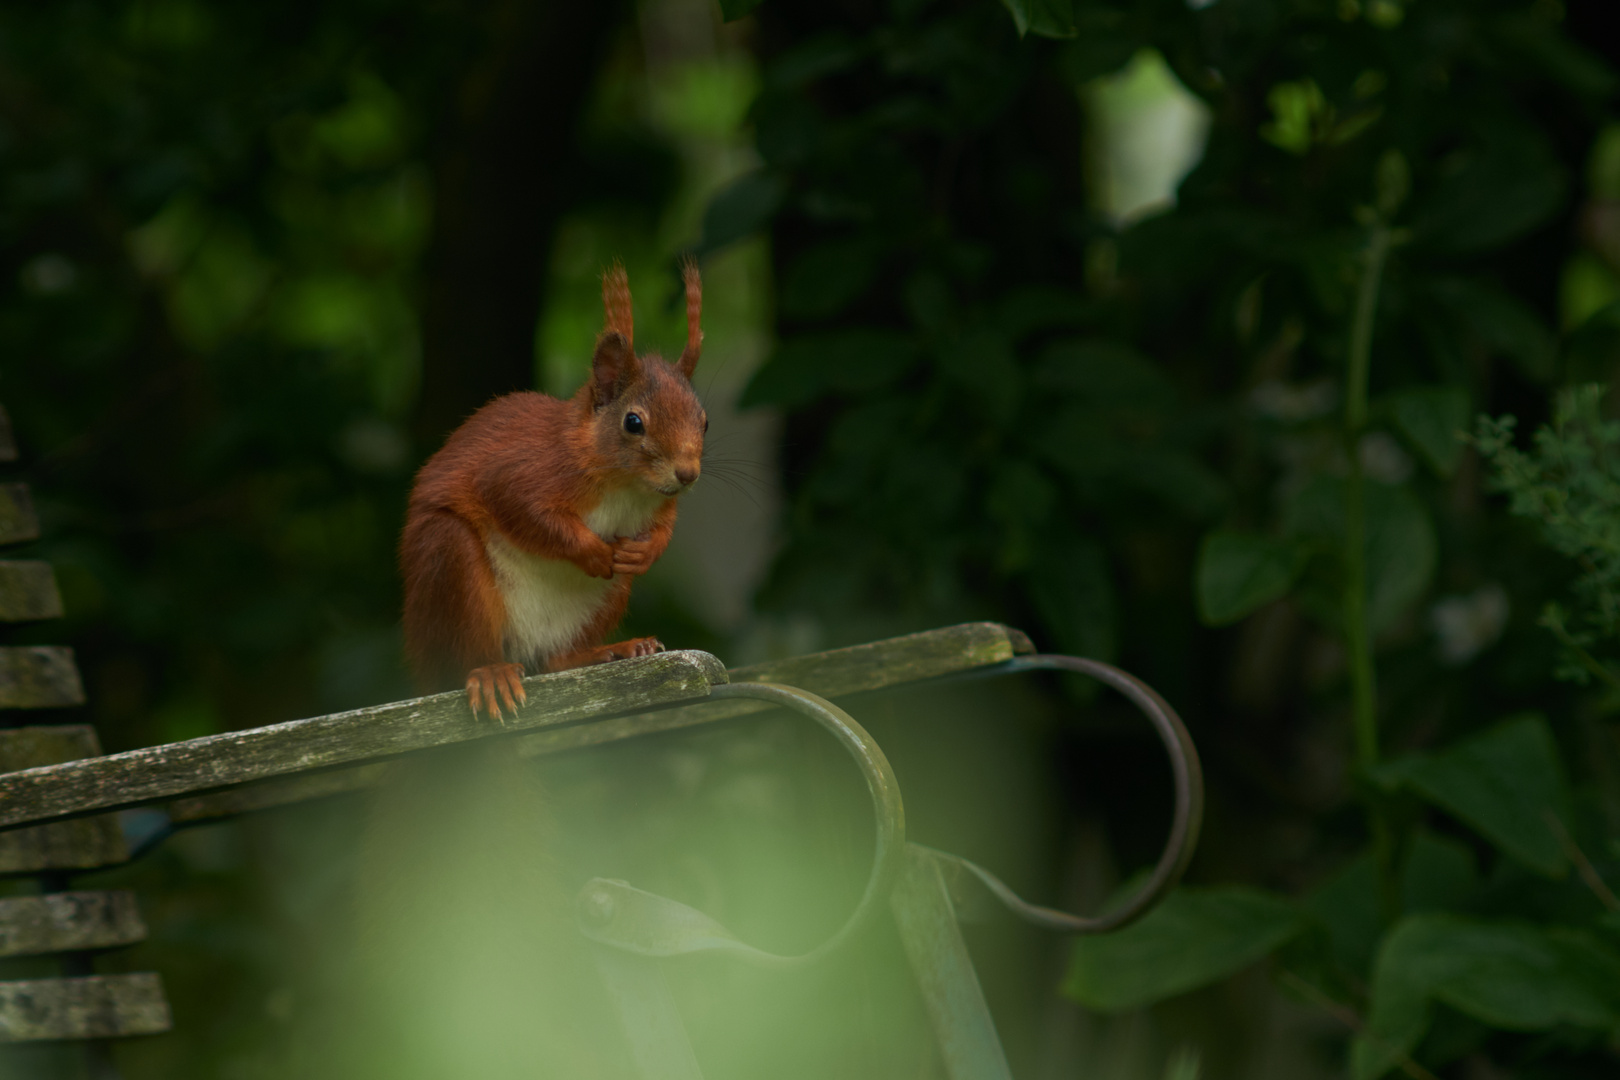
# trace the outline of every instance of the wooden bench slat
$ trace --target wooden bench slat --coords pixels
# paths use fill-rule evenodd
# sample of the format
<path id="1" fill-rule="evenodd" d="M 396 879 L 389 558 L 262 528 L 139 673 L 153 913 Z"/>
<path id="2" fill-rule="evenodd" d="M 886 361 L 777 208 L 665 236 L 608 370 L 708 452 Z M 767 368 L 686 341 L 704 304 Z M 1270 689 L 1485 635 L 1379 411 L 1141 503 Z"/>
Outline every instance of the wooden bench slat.
<path id="1" fill-rule="evenodd" d="M 20 482 L 0 483 L 0 545 L 20 543 L 36 539 L 40 536 L 40 528 L 28 485 Z"/>
<path id="2" fill-rule="evenodd" d="M 49 979 L 0 981 L 0 1042 L 104 1038 L 162 1033 L 171 1029 L 172 1019 L 159 976 L 153 972 Z"/>
<path id="3" fill-rule="evenodd" d="M 1034 650 L 1026 634 L 996 623 L 969 623 L 829 651 L 743 667 L 729 673 L 730 682 L 781 682 L 831 699 L 880 690 L 988 666 Z M 664 711 L 652 717 L 619 717 L 576 729 L 539 732 L 519 740 L 519 752 L 528 755 L 559 753 L 623 739 L 767 711 L 772 707 L 761 701 L 735 700 L 697 703 Z"/>
<path id="4" fill-rule="evenodd" d="M 26 956 L 117 947 L 136 943 L 145 939 L 147 932 L 133 893 L 127 890 L 76 891 L 0 899 L 0 957 Z"/>
<path id="5" fill-rule="evenodd" d="M 124 836 L 114 816 L 98 816 L 0 833 L 0 874 L 17 874 L 51 870 L 83 870 L 119 864 L 127 860 L 128 852 Z M 101 756 L 101 747 L 94 729 L 88 725 L 53 725 L 0 730 L 0 771 L 10 772 Z"/>
<path id="6" fill-rule="evenodd" d="M 33 621 L 63 617 L 63 607 L 54 572 L 49 563 L 35 560 L 0 561 L 0 621 L 11 622 Z"/>
<path id="7" fill-rule="evenodd" d="M 82 705 L 86 699 L 71 648 L 59 646 L 28 646 L 24 647 L 0 647 L 0 709 L 63 707 Z"/>
<path id="8" fill-rule="evenodd" d="M 171 822 L 192 823 L 215 820 L 290 804 L 363 790 L 379 782 L 386 772 L 386 764 L 378 763 L 243 785 L 229 790 L 175 800 L 166 807 Z"/>
<path id="9" fill-rule="evenodd" d="M 710 654 L 684 650 L 525 679 L 529 703 L 503 725 L 471 715 L 464 691 L 202 738 L 0 776 L 0 828 L 56 821 L 85 814 L 141 805 L 272 778 L 382 760 L 413 752 L 480 738 L 646 710 L 706 696 L 711 684 L 726 681 L 725 667 Z"/>
<path id="10" fill-rule="evenodd" d="M 1035 650 L 1021 631 L 993 623 L 972 623 L 730 670 L 729 682 L 782 682 L 831 698 L 886 688 L 988 666 Z M 522 736 L 517 741 L 519 752 L 527 756 L 564 752 L 633 737 L 762 712 L 771 707 L 755 700 L 697 702 L 665 709 L 652 714 L 628 715 Z M 264 782 L 229 791 L 176 801 L 167 810 L 175 822 L 205 821 L 362 789 L 374 783 L 381 771 L 368 767 Z"/>

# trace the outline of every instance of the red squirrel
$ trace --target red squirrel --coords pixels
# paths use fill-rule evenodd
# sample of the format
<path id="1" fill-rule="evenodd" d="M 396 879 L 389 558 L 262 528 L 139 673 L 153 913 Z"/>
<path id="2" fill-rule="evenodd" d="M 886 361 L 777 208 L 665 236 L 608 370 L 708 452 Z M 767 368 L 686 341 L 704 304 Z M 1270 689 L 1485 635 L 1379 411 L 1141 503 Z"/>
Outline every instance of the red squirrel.
<path id="1" fill-rule="evenodd" d="M 404 590 L 404 634 L 408 662 L 423 693 L 465 687 L 475 716 L 482 709 L 493 719 L 527 701 L 522 676 L 661 652 L 663 644 L 652 637 L 602 644 L 627 609 L 633 578 L 646 572 L 668 546 L 676 516 L 676 500 L 699 479 L 707 418 L 690 382 L 701 351 L 701 281 L 694 261 L 683 266 L 687 314 L 687 344 L 676 362 L 634 353 L 631 297 L 624 269 L 617 264 L 603 274 L 604 328 L 596 343 L 588 380 L 568 401 L 529 391 L 497 397 L 468 418 L 416 474 L 400 545 Z"/>

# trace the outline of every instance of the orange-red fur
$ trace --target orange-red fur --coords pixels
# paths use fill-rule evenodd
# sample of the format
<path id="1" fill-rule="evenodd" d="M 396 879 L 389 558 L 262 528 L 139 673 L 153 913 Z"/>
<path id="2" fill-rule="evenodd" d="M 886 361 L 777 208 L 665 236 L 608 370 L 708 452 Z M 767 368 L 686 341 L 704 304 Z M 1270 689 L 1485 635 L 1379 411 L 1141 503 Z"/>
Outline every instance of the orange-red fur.
<path id="1" fill-rule="evenodd" d="M 667 547 L 674 526 L 677 497 L 697 479 L 706 420 L 689 383 L 700 349 L 701 284 L 694 263 L 683 267 L 689 321 L 687 346 L 676 364 L 633 354 L 630 294 L 624 271 L 617 264 L 603 276 L 605 326 L 593 357 L 591 376 L 570 400 L 525 391 L 497 398 L 473 414 L 422 468 L 412 490 L 399 552 L 405 592 L 404 625 L 407 658 L 421 690 L 429 692 L 467 686 L 474 710 L 512 708 L 524 697 L 519 679 L 526 667 L 553 671 L 656 651 L 662 644 L 650 639 L 603 645 L 626 611 L 633 577 L 646 571 Z M 539 657 L 512 656 L 512 620 L 489 549 L 493 537 L 530 556 L 571 563 L 588 576 L 612 581 L 593 616 L 566 645 Z M 653 508 L 644 532 L 636 536 L 597 536 L 585 520 L 609 498 L 630 498 Z M 625 431 L 625 412 L 634 410 L 646 426 L 644 436 Z"/>

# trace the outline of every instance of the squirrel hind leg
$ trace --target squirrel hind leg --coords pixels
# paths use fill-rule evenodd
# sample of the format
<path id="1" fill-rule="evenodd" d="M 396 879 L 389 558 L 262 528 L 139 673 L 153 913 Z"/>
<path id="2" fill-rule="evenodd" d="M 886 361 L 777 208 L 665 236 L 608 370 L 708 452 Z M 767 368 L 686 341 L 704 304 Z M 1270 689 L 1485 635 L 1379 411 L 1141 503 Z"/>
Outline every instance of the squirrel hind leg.
<path id="1" fill-rule="evenodd" d="M 664 644 L 655 637 L 641 637 L 618 643 L 579 649 L 553 657 L 547 664 L 547 671 L 558 671 L 644 656 L 649 656 L 666 650 Z"/>
<path id="2" fill-rule="evenodd" d="M 404 633 L 407 657 L 420 692 L 427 693 L 460 689 L 471 670 L 501 664 L 505 659 L 502 637 L 507 615 L 491 566 L 474 529 L 450 513 L 434 512 L 409 519 L 401 544 L 401 560 L 404 573 Z"/>

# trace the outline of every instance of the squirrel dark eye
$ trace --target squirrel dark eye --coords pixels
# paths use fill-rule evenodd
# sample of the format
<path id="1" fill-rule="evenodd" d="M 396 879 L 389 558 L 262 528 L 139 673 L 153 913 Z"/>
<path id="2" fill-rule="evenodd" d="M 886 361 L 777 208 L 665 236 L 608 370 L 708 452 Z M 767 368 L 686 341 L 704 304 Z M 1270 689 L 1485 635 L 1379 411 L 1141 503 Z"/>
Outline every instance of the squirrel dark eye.
<path id="1" fill-rule="evenodd" d="M 703 428 L 705 434 L 709 428 L 709 421 L 707 417 L 704 417 Z"/>
<path id="2" fill-rule="evenodd" d="M 626 413 L 623 423 L 624 429 L 627 433 L 639 435 L 644 433 L 645 429 L 645 425 L 641 415 L 635 412 Z"/>

